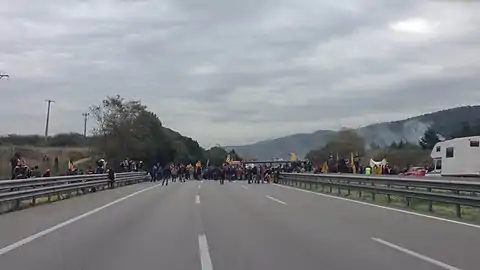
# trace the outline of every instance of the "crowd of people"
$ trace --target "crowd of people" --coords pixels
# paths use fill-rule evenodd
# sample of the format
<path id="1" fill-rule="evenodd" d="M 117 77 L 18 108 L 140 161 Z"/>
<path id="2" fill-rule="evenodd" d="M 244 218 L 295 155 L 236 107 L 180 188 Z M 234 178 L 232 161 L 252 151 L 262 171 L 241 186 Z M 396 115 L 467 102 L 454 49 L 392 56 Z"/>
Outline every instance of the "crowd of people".
<path id="1" fill-rule="evenodd" d="M 304 161 L 266 161 L 264 162 L 250 161 L 239 162 L 241 161 L 226 162 L 219 166 L 195 164 L 196 166 L 171 163 L 163 166 L 159 163 L 154 164 L 149 171 L 152 182 L 162 181 L 162 185 L 168 185 L 169 181 L 174 182 L 178 181 L 183 182 L 190 179 L 201 180 L 205 179 L 210 180 L 245 180 L 249 183 L 266 183 L 274 181 L 276 175 L 281 172 L 296 173 L 346 173 L 371 174 L 399 174 L 398 170 L 388 165 L 379 167 L 365 166 L 360 165 L 360 158 L 356 155 L 349 158 L 334 158 L 331 154 L 329 159 L 321 165 L 317 166 L 312 165 L 308 160 Z M 132 160 L 127 157 L 118 165 L 116 169 L 108 165 L 104 159 L 100 159 L 96 161 L 96 166 L 90 166 L 85 170 L 79 169 L 69 161 L 67 175 L 92 174 L 100 174 L 112 171 L 122 172 L 145 171 L 143 161 L 136 161 Z M 12 170 L 12 179 L 22 179 L 32 177 L 51 177 L 51 172 L 49 167 L 42 172 L 38 166 L 29 167 L 21 156 L 16 152 L 10 161 Z"/>
<path id="2" fill-rule="evenodd" d="M 21 156 L 19 153 L 15 153 L 11 159 L 10 158 L 11 174 L 11 179 L 24 179 L 32 177 L 47 177 L 51 176 L 51 172 L 50 169 L 46 169 L 46 170 L 42 172 L 39 168 L 39 166 L 37 165 L 30 167 Z"/>
<path id="3" fill-rule="evenodd" d="M 386 160 L 377 163 L 373 162 L 370 164 L 360 164 L 360 156 L 352 154 L 349 158 L 339 157 L 334 158 L 334 156 L 330 155 L 327 161 L 322 164 L 320 164 L 313 169 L 313 173 L 350 173 L 370 175 L 371 174 L 396 175 L 404 171 L 398 168 L 387 163 Z"/>
<path id="4" fill-rule="evenodd" d="M 144 167 L 143 161 L 135 161 L 128 158 L 125 158 L 116 169 L 107 165 L 108 163 L 102 158 L 96 161 L 94 166 L 90 166 L 86 169 L 82 169 L 75 165 L 70 161 L 68 160 L 67 171 L 62 173 L 58 172 L 55 175 L 71 175 L 94 174 L 102 174 L 110 171 L 125 172 L 142 171 Z M 38 165 L 29 166 L 25 160 L 19 153 L 15 153 L 10 160 L 11 172 L 11 179 L 24 179 L 34 177 L 51 177 L 52 173 L 50 168 L 46 168 L 42 171 Z M 58 163 L 58 159 L 56 159 L 54 163 Z"/>
<path id="5" fill-rule="evenodd" d="M 152 182 L 162 181 L 162 185 L 168 185 L 169 181 L 175 182 L 177 181 L 184 182 L 191 179 L 198 180 L 219 180 L 223 183 L 223 180 L 231 181 L 238 180 L 245 180 L 249 183 L 271 183 L 275 181 L 275 176 L 282 172 L 311 172 L 312 168 L 310 162 L 266 162 L 262 163 L 258 162 L 237 162 L 233 163 L 225 163 L 220 166 L 207 165 L 205 166 L 196 166 L 171 163 L 165 166 L 156 163 L 152 168 L 150 172 Z"/>

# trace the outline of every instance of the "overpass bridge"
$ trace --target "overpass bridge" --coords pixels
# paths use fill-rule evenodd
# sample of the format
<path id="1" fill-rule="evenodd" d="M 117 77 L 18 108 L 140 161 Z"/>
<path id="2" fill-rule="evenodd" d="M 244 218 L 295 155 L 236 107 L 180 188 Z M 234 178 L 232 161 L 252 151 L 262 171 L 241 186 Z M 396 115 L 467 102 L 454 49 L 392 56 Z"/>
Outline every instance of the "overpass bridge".
<path id="1" fill-rule="evenodd" d="M 244 270 L 248 269 L 277 270 L 349 270 L 370 270 L 375 269 L 406 270 L 458 269 L 467 270 L 479 269 L 480 226 L 397 209 L 304 190 L 296 187 L 273 184 L 248 185 L 240 181 L 220 185 L 217 181 L 206 181 L 173 182 L 167 186 L 146 182 L 106 190 L 0 215 L 0 269 L 71 270 L 130 270 L 134 269 L 203 270 Z"/>

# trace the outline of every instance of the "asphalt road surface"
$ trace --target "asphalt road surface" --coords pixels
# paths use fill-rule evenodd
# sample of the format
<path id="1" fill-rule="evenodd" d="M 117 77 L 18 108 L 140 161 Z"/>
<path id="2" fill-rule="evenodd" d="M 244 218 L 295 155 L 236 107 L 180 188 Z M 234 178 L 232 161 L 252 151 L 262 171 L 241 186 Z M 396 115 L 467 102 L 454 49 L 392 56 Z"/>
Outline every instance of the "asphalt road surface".
<path id="1" fill-rule="evenodd" d="M 185 183 L 172 183 L 167 187 L 146 183 L 91 194 L 7 214 L 0 216 L 0 269 L 29 270 L 129 270 L 136 269 L 195 270 L 290 270 L 294 269 L 329 270 L 370 270 L 374 269 L 411 270 L 457 269 L 468 270 L 480 269 L 478 257 L 480 253 L 480 226 L 473 226 L 345 200 L 275 185 L 250 185 L 241 182 L 220 184 L 214 181 L 192 181 Z"/>

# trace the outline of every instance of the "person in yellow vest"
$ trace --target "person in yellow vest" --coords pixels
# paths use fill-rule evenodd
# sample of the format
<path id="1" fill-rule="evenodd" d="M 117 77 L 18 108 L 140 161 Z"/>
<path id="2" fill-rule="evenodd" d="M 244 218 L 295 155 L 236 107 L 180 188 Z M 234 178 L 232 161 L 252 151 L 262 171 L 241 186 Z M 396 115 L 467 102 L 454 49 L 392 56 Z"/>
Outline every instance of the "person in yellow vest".
<path id="1" fill-rule="evenodd" d="M 369 175 L 367 176 L 371 175 L 372 171 L 372 168 L 369 166 L 368 165 L 365 169 L 365 175 Z"/>

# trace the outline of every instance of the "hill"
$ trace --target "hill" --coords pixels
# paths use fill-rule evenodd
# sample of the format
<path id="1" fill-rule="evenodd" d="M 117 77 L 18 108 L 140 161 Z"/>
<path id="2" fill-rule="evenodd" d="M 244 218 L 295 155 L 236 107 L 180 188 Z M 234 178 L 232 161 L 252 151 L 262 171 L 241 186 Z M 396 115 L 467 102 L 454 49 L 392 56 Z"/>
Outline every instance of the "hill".
<path id="1" fill-rule="evenodd" d="M 280 158 L 288 158 L 290 152 L 294 151 L 299 157 L 303 157 L 312 147 L 317 148 L 325 146 L 328 142 L 336 133 L 335 131 L 327 130 L 320 130 L 310 133 L 296 134 L 270 140 L 266 140 L 247 145 L 239 146 L 228 146 L 224 147 L 228 150 L 234 149 L 240 156 L 251 159 L 268 160 L 273 158 L 271 157 Z"/>
<path id="2" fill-rule="evenodd" d="M 367 148 L 373 144 L 380 147 L 385 147 L 390 145 L 394 142 L 404 141 L 416 144 L 423 135 L 427 128 L 432 128 L 445 137 L 449 137 L 458 130 L 459 130 L 464 122 L 477 125 L 479 124 L 480 114 L 480 106 L 464 106 L 426 114 L 398 121 L 386 122 L 369 125 L 355 130 L 364 140 Z M 295 152 L 298 157 L 304 157 L 310 150 L 323 147 L 332 139 L 336 132 L 331 130 L 319 130 L 312 133 L 306 134 L 296 134 L 271 140 L 267 140 L 251 144 L 239 146 L 227 146 L 226 149 L 234 149 L 241 156 L 247 158 L 254 158 L 266 160 L 276 157 L 287 159 L 290 152 Z"/>

